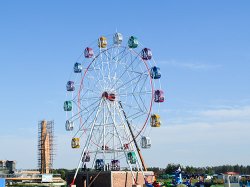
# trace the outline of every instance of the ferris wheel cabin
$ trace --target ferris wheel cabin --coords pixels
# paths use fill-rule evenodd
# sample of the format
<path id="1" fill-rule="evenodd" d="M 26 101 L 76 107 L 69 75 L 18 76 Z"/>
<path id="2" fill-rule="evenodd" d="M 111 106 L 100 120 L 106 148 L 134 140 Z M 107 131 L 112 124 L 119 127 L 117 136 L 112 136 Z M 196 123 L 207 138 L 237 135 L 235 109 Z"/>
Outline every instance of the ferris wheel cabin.
<path id="1" fill-rule="evenodd" d="M 151 139 L 149 137 L 143 136 L 141 139 L 141 147 L 145 149 L 147 149 L 151 147 Z"/>
<path id="2" fill-rule="evenodd" d="M 104 170 L 104 167 L 105 163 L 103 159 L 96 159 L 95 164 L 95 170 L 102 170 L 100 171 Z"/>
<path id="3" fill-rule="evenodd" d="M 72 131 L 74 129 L 74 125 L 72 121 L 67 120 L 65 124 L 65 127 L 66 131 Z"/>
<path id="4" fill-rule="evenodd" d="M 74 65 L 74 73 L 81 73 L 82 71 L 82 67 L 81 63 L 76 62 Z"/>
<path id="5" fill-rule="evenodd" d="M 114 171 L 119 171 L 120 169 L 120 161 L 118 160 L 112 160 L 111 163 L 111 170 Z"/>
<path id="6" fill-rule="evenodd" d="M 148 48 L 144 48 L 141 52 L 141 58 L 144 60 L 151 60 L 152 56 L 152 53 L 150 49 Z"/>
<path id="7" fill-rule="evenodd" d="M 84 54 L 85 58 L 92 58 L 94 56 L 94 52 L 92 48 L 88 47 L 86 49 L 85 47 Z"/>
<path id="8" fill-rule="evenodd" d="M 64 104 L 64 111 L 71 111 L 72 109 L 72 102 L 70 101 L 65 101 Z"/>
<path id="9" fill-rule="evenodd" d="M 151 68 L 150 71 L 150 75 L 152 79 L 160 79 L 161 77 L 161 75 L 160 68 L 155 66 Z"/>
<path id="10" fill-rule="evenodd" d="M 131 152 L 127 153 L 128 160 L 131 164 L 135 164 L 136 162 L 136 157 L 135 152 Z"/>
<path id="11" fill-rule="evenodd" d="M 161 90 L 155 90 L 154 95 L 154 101 L 159 103 L 160 102 L 164 102 L 164 92 Z"/>
<path id="12" fill-rule="evenodd" d="M 109 93 L 105 91 L 104 93 L 103 91 L 102 97 L 108 99 L 110 101 L 115 101 L 116 97 L 114 93 Z"/>
<path id="13" fill-rule="evenodd" d="M 66 85 L 67 92 L 68 91 L 74 91 L 75 90 L 74 83 L 73 81 L 68 81 Z"/>
<path id="14" fill-rule="evenodd" d="M 89 153 L 86 153 L 85 151 L 83 159 L 85 163 L 86 162 L 90 162 L 90 157 Z"/>
<path id="15" fill-rule="evenodd" d="M 80 148 L 80 138 L 72 138 L 71 145 L 71 146 L 73 149 Z"/>
<path id="16" fill-rule="evenodd" d="M 123 37 L 121 33 L 115 33 L 113 37 L 113 40 L 114 44 L 119 45 L 122 43 L 123 39 Z"/>
<path id="17" fill-rule="evenodd" d="M 98 44 L 99 48 L 106 48 L 107 46 L 107 41 L 106 37 L 102 36 L 98 39 Z"/>
<path id="18" fill-rule="evenodd" d="M 131 36 L 128 41 L 128 47 L 131 48 L 136 48 L 137 47 L 139 43 L 136 37 L 132 36 Z"/>
<path id="19" fill-rule="evenodd" d="M 156 114 L 152 114 L 154 115 L 151 115 L 150 122 L 151 127 L 160 127 L 161 126 L 160 115 Z"/>

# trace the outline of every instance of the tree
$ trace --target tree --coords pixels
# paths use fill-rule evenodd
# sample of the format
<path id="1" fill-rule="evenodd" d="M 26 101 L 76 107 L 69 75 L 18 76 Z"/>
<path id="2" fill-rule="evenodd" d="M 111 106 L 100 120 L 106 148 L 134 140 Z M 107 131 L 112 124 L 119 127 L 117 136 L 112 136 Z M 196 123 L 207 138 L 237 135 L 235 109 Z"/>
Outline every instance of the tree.
<path id="1" fill-rule="evenodd" d="M 175 164 L 172 163 L 168 164 L 165 170 L 166 175 L 167 174 L 171 174 L 175 172 L 180 166 L 179 164 Z"/>

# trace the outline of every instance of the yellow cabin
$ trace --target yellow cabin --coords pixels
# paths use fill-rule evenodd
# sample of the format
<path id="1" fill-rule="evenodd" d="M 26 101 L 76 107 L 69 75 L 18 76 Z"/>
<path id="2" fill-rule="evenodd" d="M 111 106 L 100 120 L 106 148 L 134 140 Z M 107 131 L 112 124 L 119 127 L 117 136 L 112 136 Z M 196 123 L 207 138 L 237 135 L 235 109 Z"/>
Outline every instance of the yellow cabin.
<path id="1" fill-rule="evenodd" d="M 107 41 L 106 37 L 102 36 L 98 39 L 98 46 L 101 48 L 106 48 L 107 46 Z"/>
<path id="2" fill-rule="evenodd" d="M 71 146 L 73 149 L 78 148 L 80 148 L 80 138 L 72 138 L 71 145 Z"/>
<path id="3" fill-rule="evenodd" d="M 150 121 L 151 127 L 160 127 L 161 126 L 160 117 L 158 114 L 155 114 L 151 115 Z"/>

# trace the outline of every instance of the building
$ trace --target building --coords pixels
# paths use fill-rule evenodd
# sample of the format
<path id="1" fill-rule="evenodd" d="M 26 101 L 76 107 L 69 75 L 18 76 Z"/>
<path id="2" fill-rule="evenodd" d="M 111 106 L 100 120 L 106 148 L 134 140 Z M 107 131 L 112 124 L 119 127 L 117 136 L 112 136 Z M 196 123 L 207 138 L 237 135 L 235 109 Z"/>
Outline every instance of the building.
<path id="1" fill-rule="evenodd" d="M 13 174 L 15 171 L 16 167 L 16 163 L 15 161 L 5 160 L 0 160 L 0 174 Z"/>
<path id="2" fill-rule="evenodd" d="M 152 183 L 154 180 L 154 173 L 151 171 L 147 171 L 141 172 L 133 171 L 133 173 L 136 177 L 136 181 L 133 181 L 133 179 L 131 171 L 80 171 L 77 176 L 76 179 L 75 184 L 76 186 L 89 187 L 87 186 L 96 187 L 131 187 L 137 183 L 139 187 L 140 185 L 141 187 L 145 184 L 144 175 L 145 175 L 147 179 L 147 181 Z M 73 172 L 67 174 L 67 183 L 69 186 L 72 182 L 75 173 Z"/>

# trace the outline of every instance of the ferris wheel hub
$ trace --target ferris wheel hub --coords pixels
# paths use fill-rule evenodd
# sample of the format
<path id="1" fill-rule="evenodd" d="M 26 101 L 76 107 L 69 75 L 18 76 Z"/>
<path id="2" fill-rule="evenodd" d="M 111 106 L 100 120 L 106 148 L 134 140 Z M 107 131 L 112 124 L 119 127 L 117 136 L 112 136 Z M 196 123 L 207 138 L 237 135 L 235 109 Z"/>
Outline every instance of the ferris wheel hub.
<path id="1" fill-rule="evenodd" d="M 112 93 L 109 93 L 105 91 L 105 92 L 102 93 L 102 98 L 106 99 L 110 101 L 115 101 L 116 97 L 116 95 L 115 94 L 111 92 Z"/>

